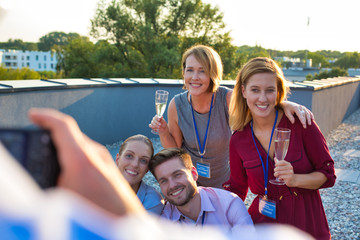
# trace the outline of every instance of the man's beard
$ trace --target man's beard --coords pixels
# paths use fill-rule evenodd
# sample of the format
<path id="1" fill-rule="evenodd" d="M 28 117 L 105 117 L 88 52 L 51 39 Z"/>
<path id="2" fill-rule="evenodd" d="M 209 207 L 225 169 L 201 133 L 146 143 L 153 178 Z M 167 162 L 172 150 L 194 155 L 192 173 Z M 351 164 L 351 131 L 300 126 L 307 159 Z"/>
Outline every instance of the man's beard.
<path id="1" fill-rule="evenodd" d="M 183 191 L 186 191 L 186 195 L 185 199 L 180 202 L 177 202 L 172 199 L 166 199 L 167 201 L 176 206 L 183 206 L 187 204 L 194 196 L 195 194 L 196 186 L 195 186 L 189 182 L 186 186 L 185 186 Z M 178 187 L 175 188 L 181 188 L 182 186 Z"/>

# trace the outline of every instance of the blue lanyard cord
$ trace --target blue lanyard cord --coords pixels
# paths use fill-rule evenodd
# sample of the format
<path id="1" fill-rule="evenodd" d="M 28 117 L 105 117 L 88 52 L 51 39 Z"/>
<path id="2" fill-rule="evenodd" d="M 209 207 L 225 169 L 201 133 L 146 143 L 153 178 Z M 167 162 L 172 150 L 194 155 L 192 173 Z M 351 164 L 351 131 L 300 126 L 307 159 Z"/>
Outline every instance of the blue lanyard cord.
<path id="1" fill-rule="evenodd" d="M 207 212 L 203 211 L 202 218 L 202 227 L 204 225 L 205 217 L 206 213 Z M 179 221 L 180 224 L 182 221 L 180 216 Z"/>
<path id="2" fill-rule="evenodd" d="M 210 109 L 208 119 L 206 130 L 205 134 L 204 139 L 203 145 L 201 145 L 201 144 L 198 131 L 194 114 L 194 110 L 192 105 L 191 94 L 190 97 L 190 105 L 191 105 L 193 121 L 196 135 L 198 143 L 199 149 L 199 153 L 202 160 L 205 153 L 205 148 L 207 140 L 208 131 L 210 122 L 210 118 L 213 105 L 214 93 L 212 96 Z"/>
<path id="3" fill-rule="evenodd" d="M 203 211 L 202 220 L 202 225 L 203 227 L 204 223 L 206 213 L 207 212 Z"/>
<path id="4" fill-rule="evenodd" d="M 268 171 L 265 171 L 268 170 L 268 161 L 271 144 L 273 135 L 277 120 L 278 116 L 278 110 L 276 110 L 276 115 L 270 138 L 268 150 L 266 159 L 266 170 L 265 168 L 264 163 L 258 148 L 255 140 L 253 128 L 253 123 L 251 120 L 250 127 L 251 125 L 251 130 L 253 141 L 259 156 L 261 161 L 264 174 L 264 180 L 265 192 L 265 196 L 267 196 L 267 192 L 268 192 L 267 188 L 268 178 Z"/>

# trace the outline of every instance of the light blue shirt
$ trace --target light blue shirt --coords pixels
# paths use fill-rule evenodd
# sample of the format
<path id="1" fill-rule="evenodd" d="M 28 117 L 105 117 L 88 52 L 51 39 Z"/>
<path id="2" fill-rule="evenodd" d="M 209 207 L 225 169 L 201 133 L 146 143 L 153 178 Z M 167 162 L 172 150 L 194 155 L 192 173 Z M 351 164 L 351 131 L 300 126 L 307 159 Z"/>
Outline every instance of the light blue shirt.
<path id="1" fill-rule="evenodd" d="M 201 209 L 196 222 L 185 216 L 173 205 L 168 202 L 167 203 L 161 216 L 174 222 L 179 222 L 189 224 L 193 224 L 201 226 L 202 224 L 203 215 L 205 214 L 204 219 L 204 225 L 217 225 L 226 232 L 230 232 L 233 234 L 244 231 L 244 227 L 248 227 L 250 231 L 254 231 L 254 228 L 252 220 L 242 200 L 235 194 L 225 190 L 208 187 L 198 187 L 201 199 Z"/>
<path id="2" fill-rule="evenodd" d="M 149 212 L 155 214 L 160 215 L 164 207 L 164 205 L 163 200 L 160 194 L 152 187 L 141 181 L 141 183 L 137 193 L 137 196 L 140 200 L 145 209 Z"/>

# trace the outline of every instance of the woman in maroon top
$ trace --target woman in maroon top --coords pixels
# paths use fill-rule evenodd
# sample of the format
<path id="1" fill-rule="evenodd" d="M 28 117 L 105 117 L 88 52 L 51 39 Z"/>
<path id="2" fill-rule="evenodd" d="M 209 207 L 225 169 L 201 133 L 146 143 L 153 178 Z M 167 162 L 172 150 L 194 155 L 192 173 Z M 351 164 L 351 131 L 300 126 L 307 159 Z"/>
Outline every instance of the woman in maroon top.
<path id="1" fill-rule="evenodd" d="M 254 58 L 244 65 L 238 74 L 230 105 L 230 125 L 234 132 L 230 141 L 230 167 L 231 173 L 229 181 L 224 184 L 225 188 L 237 194 L 244 200 L 250 187 L 251 192 L 258 195 L 251 204 L 249 211 L 254 223 L 269 223 L 273 222 L 293 225 L 304 231 L 309 233 L 317 239 L 330 239 L 331 237 L 320 195 L 318 189 L 334 186 L 336 177 L 334 171 L 334 162 L 330 155 L 326 142 L 315 121 L 305 129 L 297 118 L 293 125 L 284 115 L 279 105 L 286 97 L 287 89 L 285 85 L 285 79 L 281 70 L 274 61 L 268 58 Z M 274 161 L 274 141 L 272 137 L 272 132 L 275 127 L 291 128 L 290 144 L 284 161 Z M 276 176 L 285 181 L 285 185 L 274 185 L 268 182 L 269 178 L 273 180 Z M 259 212 L 259 202 L 266 207 Z"/>

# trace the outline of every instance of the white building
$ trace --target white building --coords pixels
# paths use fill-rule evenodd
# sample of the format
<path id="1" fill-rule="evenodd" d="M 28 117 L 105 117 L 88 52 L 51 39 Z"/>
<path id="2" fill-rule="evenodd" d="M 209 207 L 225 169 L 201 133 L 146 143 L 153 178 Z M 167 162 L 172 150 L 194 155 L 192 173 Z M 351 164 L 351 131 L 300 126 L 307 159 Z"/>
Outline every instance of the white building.
<path id="1" fill-rule="evenodd" d="M 46 52 L 34 51 L 10 50 L 0 49 L 0 64 L 2 67 L 14 69 L 22 68 L 27 67 L 30 69 L 37 71 L 56 71 L 56 67 L 57 63 L 56 53 L 51 51 Z"/>
<path id="2" fill-rule="evenodd" d="M 284 56 L 282 57 L 274 57 L 275 60 L 284 62 L 299 63 L 301 62 L 301 59 L 299 58 L 291 58 Z"/>

